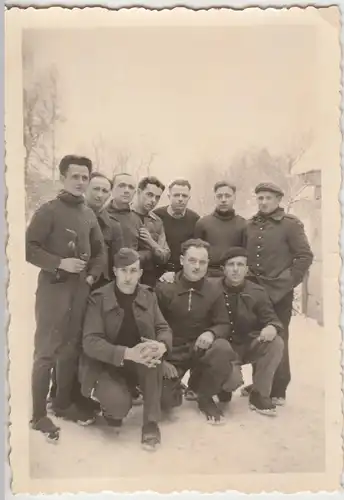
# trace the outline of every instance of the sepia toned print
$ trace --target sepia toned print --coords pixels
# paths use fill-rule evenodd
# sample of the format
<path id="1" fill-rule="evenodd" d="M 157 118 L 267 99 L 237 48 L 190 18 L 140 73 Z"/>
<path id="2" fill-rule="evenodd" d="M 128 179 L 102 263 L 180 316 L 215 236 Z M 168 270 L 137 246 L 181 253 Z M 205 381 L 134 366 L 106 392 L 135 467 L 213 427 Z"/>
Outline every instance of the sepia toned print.
<path id="1" fill-rule="evenodd" d="M 114 12 L 96 8 L 69 11 L 60 8 L 7 11 L 6 94 L 6 168 L 9 272 L 8 301 L 11 319 L 8 331 L 9 355 L 10 458 L 14 492 L 180 491 L 187 489 L 208 492 L 234 490 L 244 492 L 337 490 L 340 482 L 341 452 L 339 287 L 340 169 L 339 89 L 340 75 L 339 14 L 335 7 L 298 9 L 265 9 L 151 12 L 141 9 Z"/>

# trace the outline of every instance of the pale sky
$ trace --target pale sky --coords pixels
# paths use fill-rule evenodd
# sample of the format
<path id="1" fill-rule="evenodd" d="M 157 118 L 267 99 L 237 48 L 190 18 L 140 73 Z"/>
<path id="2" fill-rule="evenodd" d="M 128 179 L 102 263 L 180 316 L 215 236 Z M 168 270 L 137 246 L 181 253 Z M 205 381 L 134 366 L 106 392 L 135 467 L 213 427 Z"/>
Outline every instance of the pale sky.
<path id="1" fill-rule="evenodd" d="M 53 63 L 59 71 L 62 110 L 67 120 L 58 128 L 57 139 L 58 152 L 61 156 L 72 151 L 93 155 L 92 142 L 101 134 L 114 149 L 129 149 L 135 157 L 147 157 L 152 151 L 156 154 L 151 170 L 161 175 L 167 181 L 176 176 L 184 175 L 203 161 L 219 158 L 229 158 L 240 151 L 253 147 L 266 147 L 272 152 L 282 152 L 301 135 L 310 131 L 318 119 L 317 56 L 315 30 L 313 26 L 262 26 L 194 27 L 123 27 L 77 30 L 29 31 L 23 41 L 34 50 L 34 66 L 39 70 Z"/>

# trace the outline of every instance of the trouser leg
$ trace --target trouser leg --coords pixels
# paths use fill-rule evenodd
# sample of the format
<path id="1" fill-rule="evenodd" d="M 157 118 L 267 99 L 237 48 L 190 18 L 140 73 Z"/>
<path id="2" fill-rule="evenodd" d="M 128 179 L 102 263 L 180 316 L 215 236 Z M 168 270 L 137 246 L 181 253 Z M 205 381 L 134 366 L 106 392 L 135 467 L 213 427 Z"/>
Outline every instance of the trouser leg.
<path id="1" fill-rule="evenodd" d="M 78 345 L 68 344 L 57 358 L 56 365 L 56 377 L 57 387 L 56 396 L 54 402 L 55 408 L 64 409 L 72 404 L 73 394 L 77 378 L 79 351 Z"/>
<path id="2" fill-rule="evenodd" d="M 264 397 L 270 397 L 272 385 L 275 373 L 281 361 L 283 354 L 283 349 L 284 345 L 281 337 L 277 336 L 270 342 L 260 342 L 255 340 L 248 346 L 243 360 L 250 363 L 254 366 L 253 377 L 253 390 L 257 392 Z"/>
<path id="3" fill-rule="evenodd" d="M 139 381 L 139 385 L 143 394 L 143 423 L 145 424 L 149 422 L 158 422 L 161 417 L 162 378 L 162 370 L 161 365 L 154 368 L 149 368 L 143 365 L 137 365 L 137 369 Z"/>
<path id="4" fill-rule="evenodd" d="M 132 406 L 132 397 L 126 382 L 120 375 L 116 376 L 111 374 L 111 376 L 106 372 L 103 373 L 98 380 L 94 390 L 94 395 L 99 402 L 106 416 L 110 417 L 117 420 L 121 420 L 127 416 Z"/>
<path id="5" fill-rule="evenodd" d="M 289 326 L 292 314 L 293 292 L 291 292 L 282 299 L 281 301 L 274 305 L 275 311 L 283 326 L 283 330 L 280 335 L 284 342 L 284 350 L 282 359 L 275 373 L 270 396 L 275 397 L 285 398 L 287 388 L 291 380 L 291 376 L 289 354 Z"/>
<path id="6" fill-rule="evenodd" d="M 233 362 L 235 362 L 237 358 L 236 354 L 226 339 L 216 339 L 210 347 L 199 360 L 194 369 L 199 372 L 198 387 L 197 392 L 201 395 L 209 397 L 213 396 L 219 393 L 223 387 L 230 378 L 233 370 Z"/>
<path id="7" fill-rule="evenodd" d="M 50 380 L 50 375 L 54 362 L 53 357 L 41 356 L 37 352 L 34 358 L 31 383 L 32 383 L 32 414 L 34 420 L 38 420 L 47 414 L 46 408 L 47 398 L 49 390 Z"/>

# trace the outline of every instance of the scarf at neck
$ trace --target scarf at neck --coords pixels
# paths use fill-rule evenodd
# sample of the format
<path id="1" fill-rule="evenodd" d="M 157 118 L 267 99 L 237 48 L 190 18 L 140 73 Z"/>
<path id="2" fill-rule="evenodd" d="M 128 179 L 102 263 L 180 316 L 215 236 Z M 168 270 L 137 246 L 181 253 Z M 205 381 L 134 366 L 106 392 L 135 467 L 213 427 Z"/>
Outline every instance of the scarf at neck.
<path id="1" fill-rule="evenodd" d="M 258 210 L 257 217 L 261 219 L 266 220 L 270 218 L 281 217 L 284 213 L 284 209 L 280 207 L 269 213 L 263 213 L 259 211 Z"/>
<path id="2" fill-rule="evenodd" d="M 84 196 L 83 195 L 79 196 L 76 196 L 64 190 L 63 190 L 58 194 L 57 198 L 66 203 L 67 204 L 76 206 L 85 202 Z"/>
<path id="3" fill-rule="evenodd" d="M 231 294 L 237 294 L 243 291 L 245 284 L 245 282 L 241 283 L 241 284 L 236 286 L 230 285 L 227 284 L 225 280 L 223 280 L 223 284 L 225 292 Z"/>
<path id="4" fill-rule="evenodd" d="M 213 214 L 216 217 L 222 220 L 229 220 L 233 218 L 235 214 L 235 210 L 233 209 L 226 211 L 220 211 L 217 209 L 216 208 Z"/>

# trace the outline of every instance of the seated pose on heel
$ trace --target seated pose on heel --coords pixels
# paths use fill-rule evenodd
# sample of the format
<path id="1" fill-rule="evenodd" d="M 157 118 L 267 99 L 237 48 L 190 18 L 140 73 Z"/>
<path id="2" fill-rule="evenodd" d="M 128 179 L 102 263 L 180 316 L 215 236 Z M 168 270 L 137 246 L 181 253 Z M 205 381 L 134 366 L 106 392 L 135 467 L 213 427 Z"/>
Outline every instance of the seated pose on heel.
<path id="1" fill-rule="evenodd" d="M 182 244 L 181 262 L 182 270 L 176 275 L 174 283 L 162 282 L 158 283 L 156 291 L 161 311 L 171 327 L 173 332 L 173 347 L 163 364 L 164 379 L 162 399 L 162 409 L 167 410 L 181 404 L 181 380 L 185 373 L 190 369 L 189 389 L 193 390 L 197 397 L 198 406 L 209 422 L 218 423 L 223 420 L 223 414 L 213 398 L 222 391 L 229 379 L 236 356 L 226 338 L 229 331 L 229 321 L 222 292 L 217 282 L 213 282 L 206 277 L 209 258 L 209 244 L 199 239 L 191 239 Z"/>
<path id="2" fill-rule="evenodd" d="M 158 424 L 160 417 L 162 382 L 162 374 L 161 359 L 172 346 L 172 333 L 160 311 L 155 294 L 151 288 L 138 283 L 142 273 L 140 266 L 139 254 L 134 249 L 122 248 L 114 257 L 114 267 L 115 281 L 93 292 L 90 296 L 84 325 L 83 340 L 83 353 L 79 372 L 83 395 L 88 396 L 92 393 L 100 403 L 105 420 L 110 425 L 118 428 L 131 409 L 139 386 L 143 396 L 143 422 L 141 442 L 145 449 L 153 450 L 160 444 L 161 438 Z"/>
<path id="3" fill-rule="evenodd" d="M 230 335 L 229 340 L 233 349 L 237 354 L 242 364 L 251 363 L 253 367 L 253 383 L 249 392 L 249 398 L 250 408 L 263 414 L 270 415 L 276 415 L 276 407 L 270 396 L 275 373 L 282 358 L 284 345 L 281 336 L 277 334 L 282 332 L 282 325 L 275 314 L 272 303 L 263 287 L 245 279 L 247 271 L 247 251 L 240 247 L 232 247 L 225 255 L 223 263 L 224 278 L 220 282 L 224 296 L 230 322 Z"/>

